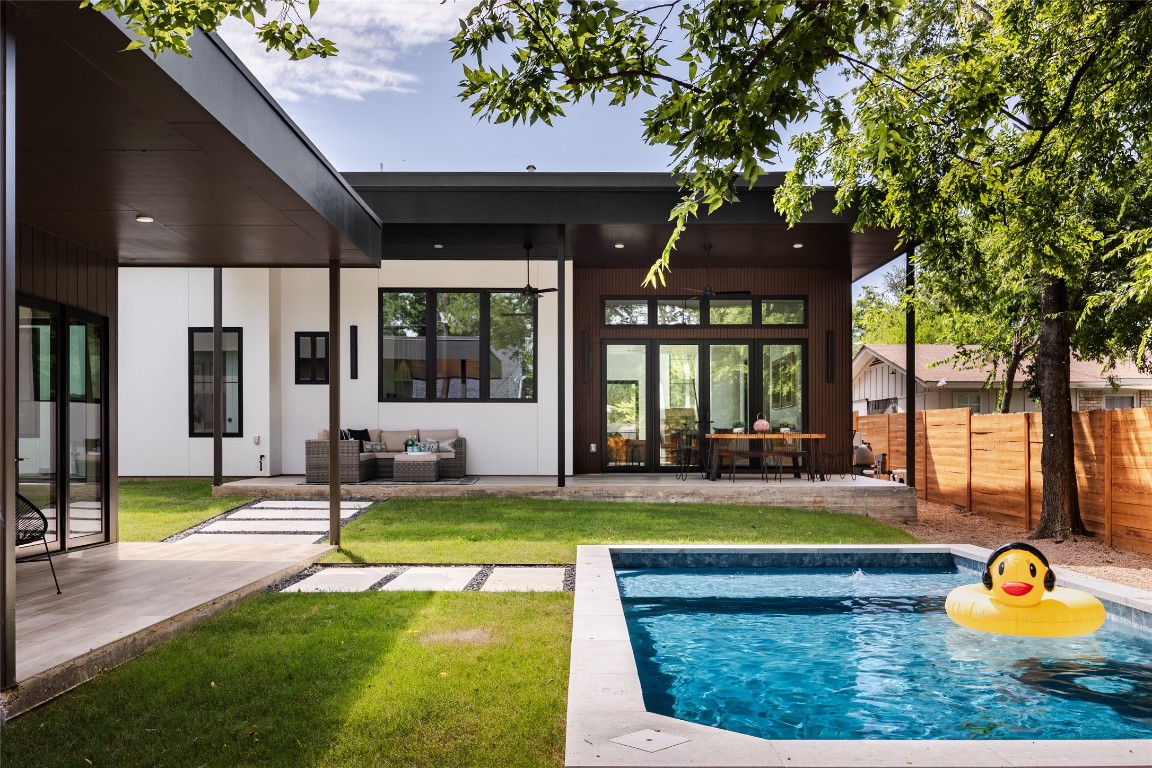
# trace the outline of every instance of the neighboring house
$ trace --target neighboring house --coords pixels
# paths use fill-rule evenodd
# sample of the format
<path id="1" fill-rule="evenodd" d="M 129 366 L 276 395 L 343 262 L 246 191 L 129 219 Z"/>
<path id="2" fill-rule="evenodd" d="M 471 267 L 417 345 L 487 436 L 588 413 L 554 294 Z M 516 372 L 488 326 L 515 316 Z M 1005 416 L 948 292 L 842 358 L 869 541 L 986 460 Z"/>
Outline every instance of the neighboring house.
<path id="1" fill-rule="evenodd" d="M 852 232 L 852 218 L 833 213 L 833 189 L 818 191 L 813 212 L 792 229 L 773 211 L 772 194 L 781 177 L 766 176 L 736 204 L 690 226 L 679 241 L 667 285 L 652 290 L 640 284 L 671 230 L 666 217 L 680 192 L 666 173 L 347 173 L 346 180 L 382 221 L 381 266 L 342 272 L 341 427 L 386 429 L 455 428 L 468 440 L 468 474 L 531 475 L 674 471 L 675 451 L 665 450 L 675 432 L 749 425 L 761 411 L 773 422 L 839 435 L 850 431 L 850 383 L 846 364 L 850 344 L 851 281 L 889 260 L 895 241 L 885 232 Z M 258 267 L 223 271 L 223 325 L 227 330 L 224 474 L 248 476 L 304 473 L 304 443 L 327 424 L 326 357 L 328 304 L 326 271 Z M 122 476 L 208 475 L 213 471 L 210 432 L 198 427 L 198 413 L 210 411 L 209 370 L 195 364 L 209 340 L 213 301 L 210 269 L 120 270 L 120 356 L 122 393 L 135 406 L 120 413 Z M 557 291 L 523 296 L 524 284 Z"/>
<path id="2" fill-rule="evenodd" d="M 987 386 L 988 370 L 979 368 L 962 368 L 951 362 L 944 362 L 956 354 L 954 345 L 922 344 L 915 347 L 917 393 L 916 410 L 970 407 L 976 413 L 991 413 L 996 410 L 1000 381 L 995 379 Z M 853 411 L 863 415 L 881 413 L 902 412 L 906 410 L 906 373 L 904 345 L 864 345 L 855 355 L 852 368 Z M 1070 377 L 1073 410 L 1119 409 L 1152 406 L 1152 377 L 1129 364 L 1105 371 L 1097 364 L 1072 358 Z M 1011 412 L 1040 411 L 1039 403 L 1027 397 L 1017 379 L 1011 402 Z M 1119 388 L 1113 389 L 1113 380 Z"/>

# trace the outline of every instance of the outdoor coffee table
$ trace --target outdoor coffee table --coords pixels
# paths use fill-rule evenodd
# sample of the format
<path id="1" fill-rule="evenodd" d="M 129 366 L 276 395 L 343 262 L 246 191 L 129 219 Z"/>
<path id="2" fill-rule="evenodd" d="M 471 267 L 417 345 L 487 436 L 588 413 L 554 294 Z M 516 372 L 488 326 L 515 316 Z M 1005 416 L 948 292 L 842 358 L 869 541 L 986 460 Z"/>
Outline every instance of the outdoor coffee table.
<path id="1" fill-rule="evenodd" d="M 393 480 L 403 482 L 433 482 L 439 480 L 438 467 L 438 454 L 433 452 L 402 453 L 395 457 L 393 465 Z"/>

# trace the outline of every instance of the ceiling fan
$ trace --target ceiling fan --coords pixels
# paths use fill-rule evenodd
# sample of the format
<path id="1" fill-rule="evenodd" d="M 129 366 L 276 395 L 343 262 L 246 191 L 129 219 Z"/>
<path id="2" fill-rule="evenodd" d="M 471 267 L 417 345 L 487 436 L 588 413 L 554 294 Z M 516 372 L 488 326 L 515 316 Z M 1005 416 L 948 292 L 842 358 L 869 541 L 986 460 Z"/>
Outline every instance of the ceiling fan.
<path id="1" fill-rule="evenodd" d="M 691 288 L 685 289 L 693 292 L 698 298 L 707 298 L 742 295 L 751 295 L 751 291 L 745 290 L 716 291 L 711 285 L 707 277 L 708 272 L 706 267 L 706 283 L 703 289 L 697 289 Z M 702 246 L 708 254 L 709 261 L 712 245 L 709 243 Z"/>
<path id="2" fill-rule="evenodd" d="M 531 285 L 530 278 L 530 255 L 533 244 L 530 240 L 526 240 L 523 244 L 526 254 L 526 274 L 528 277 L 528 282 L 520 291 L 521 295 L 528 298 L 539 298 L 540 294 L 558 291 L 558 288 L 537 288 Z"/>

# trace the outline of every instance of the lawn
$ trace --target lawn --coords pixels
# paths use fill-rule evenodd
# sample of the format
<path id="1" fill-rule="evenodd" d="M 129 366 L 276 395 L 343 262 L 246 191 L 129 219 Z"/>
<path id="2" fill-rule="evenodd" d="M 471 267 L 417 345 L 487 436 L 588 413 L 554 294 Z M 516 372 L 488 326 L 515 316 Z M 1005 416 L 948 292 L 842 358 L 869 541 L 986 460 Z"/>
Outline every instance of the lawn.
<path id="1" fill-rule="evenodd" d="M 40 708 L 3 725 L 0 766 L 268 766 L 338 768 L 353 766 L 557 768 L 563 764 L 565 707 L 573 598 L 570 594 L 377 592 L 350 594 L 265 594 L 254 597 Z M 862 516 L 756 506 L 555 501 L 504 498 L 395 500 L 377 504 L 343 529 L 344 547 L 329 559 L 347 562 L 572 563 L 578 543 L 646 542 L 747 543 L 901 543 L 915 540 L 901 530 Z M 211 500 L 207 481 L 121 483 L 122 528 L 137 540 L 158 539 L 243 503 L 240 499 Z"/>
<path id="2" fill-rule="evenodd" d="M 247 503 L 252 499 L 235 497 L 213 498 L 211 494 L 211 481 L 203 478 L 159 481 L 119 481 L 119 528 L 121 541 L 158 541 Z"/>
<path id="3" fill-rule="evenodd" d="M 27 768 L 69 766 L 191 766 L 382 767 L 431 768 L 489 766 L 537 768 L 562 765 L 572 598 L 571 594 L 375 593 L 329 595 L 279 594 L 256 597 L 42 707 L 3 725 L 0 765 Z"/>
<path id="4" fill-rule="evenodd" d="M 868 517 L 809 510 L 746 505 L 662 504 L 499 498 L 432 499 L 395 499 L 378 504 L 343 528 L 341 549 L 327 556 L 328 562 L 381 563 L 530 563 L 547 564 L 574 563 L 577 544 L 628 543 L 698 543 L 763 544 L 908 543 L 916 540 L 904 531 Z"/>

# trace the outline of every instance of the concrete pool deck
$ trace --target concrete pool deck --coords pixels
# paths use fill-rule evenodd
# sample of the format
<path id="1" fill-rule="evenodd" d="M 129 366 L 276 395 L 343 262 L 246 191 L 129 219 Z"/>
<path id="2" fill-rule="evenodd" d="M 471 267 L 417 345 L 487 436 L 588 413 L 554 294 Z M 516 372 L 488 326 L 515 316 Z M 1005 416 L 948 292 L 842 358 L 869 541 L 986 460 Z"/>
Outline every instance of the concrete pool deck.
<path id="1" fill-rule="evenodd" d="M 612 553 L 690 553 L 704 555 L 732 553 L 846 553 L 876 551 L 903 553 L 949 553 L 982 565 L 990 550 L 965 545 L 783 546 L 579 546 L 578 550 L 568 702 L 566 767 L 603 766 L 644 768 L 693 766 L 699 768 L 747 768 L 767 766 L 821 767 L 908 766 L 915 768 L 966 768 L 972 766 L 1152 766 L 1152 740 L 936 740 L 930 741 L 828 740 L 794 741 L 762 739 L 652 713 L 646 710 L 613 565 Z M 1123 608 L 1122 613 L 1152 615 L 1152 593 L 1098 580 L 1056 568 L 1061 584 L 1086 590 Z"/>

